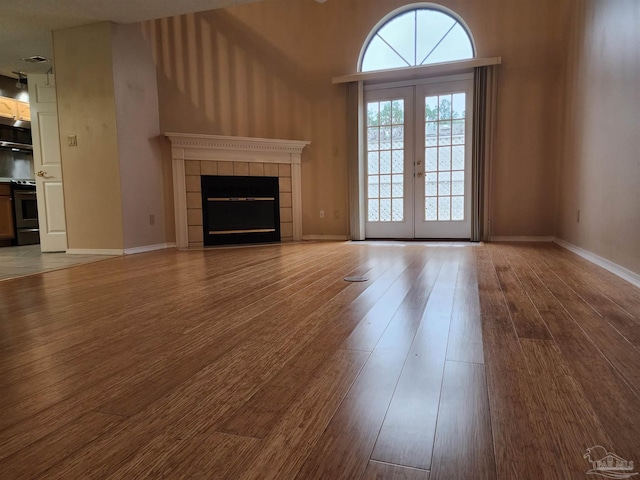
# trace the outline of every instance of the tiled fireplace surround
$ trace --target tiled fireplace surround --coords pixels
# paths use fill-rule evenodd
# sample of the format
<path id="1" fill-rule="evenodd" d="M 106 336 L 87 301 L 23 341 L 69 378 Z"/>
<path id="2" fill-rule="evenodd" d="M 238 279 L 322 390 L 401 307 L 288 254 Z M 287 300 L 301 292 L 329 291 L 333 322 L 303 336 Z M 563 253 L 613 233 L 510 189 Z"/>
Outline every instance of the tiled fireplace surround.
<path id="1" fill-rule="evenodd" d="M 197 248 L 203 246 L 202 207 L 200 176 L 204 175 L 235 176 L 274 176 L 279 178 L 280 212 L 280 227 L 282 241 L 302 241 L 301 180 L 301 152 L 309 142 L 300 141 L 189 134 L 165 133 L 172 143 L 172 162 L 176 236 L 176 247 L 181 248 Z"/>

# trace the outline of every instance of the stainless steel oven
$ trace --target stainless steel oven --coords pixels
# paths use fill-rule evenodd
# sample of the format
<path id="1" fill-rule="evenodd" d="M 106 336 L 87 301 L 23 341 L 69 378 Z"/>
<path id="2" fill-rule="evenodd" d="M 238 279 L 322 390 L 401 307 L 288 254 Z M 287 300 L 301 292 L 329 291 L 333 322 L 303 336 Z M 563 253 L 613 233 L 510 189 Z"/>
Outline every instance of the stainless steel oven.
<path id="1" fill-rule="evenodd" d="M 36 244 L 40 243 L 38 219 L 38 214 L 35 185 L 35 181 L 13 181 L 12 186 L 14 205 L 14 213 L 16 236 L 15 244 L 20 245 Z"/>

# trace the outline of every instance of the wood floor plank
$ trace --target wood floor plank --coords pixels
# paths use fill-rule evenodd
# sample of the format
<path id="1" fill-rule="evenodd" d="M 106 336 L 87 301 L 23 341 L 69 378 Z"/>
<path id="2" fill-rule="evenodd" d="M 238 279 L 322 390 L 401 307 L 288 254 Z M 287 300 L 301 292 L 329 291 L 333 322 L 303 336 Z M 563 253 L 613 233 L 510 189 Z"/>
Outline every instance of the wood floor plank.
<path id="1" fill-rule="evenodd" d="M 373 283 L 356 295 L 359 291 L 358 286 L 367 284 L 370 282 L 361 282 L 353 284 L 346 290 L 337 295 L 334 301 L 318 310 L 308 318 L 310 324 L 306 321 L 299 324 L 298 335 L 304 335 L 300 328 L 306 329 L 315 336 L 318 342 L 325 344 L 328 338 L 335 347 L 367 351 L 372 351 L 383 332 L 378 329 L 384 324 L 382 329 L 386 328 L 394 312 L 402 302 L 433 255 L 429 254 L 423 254 L 406 264 L 402 256 L 398 258 L 398 265 L 393 265 L 378 278 L 372 277 Z M 375 314 L 381 307 L 390 315 L 381 322 L 376 322 L 379 334 L 368 337 L 370 345 L 368 350 L 361 345 L 354 345 L 351 340 L 356 330 L 366 329 L 369 323 L 366 318 L 371 314 Z M 386 259 L 390 252 L 385 252 Z"/>
<path id="2" fill-rule="evenodd" d="M 589 336 L 579 326 L 564 306 L 561 295 L 557 296 L 549 288 L 550 284 L 544 284 L 540 275 L 544 273 L 544 263 L 536 252 L 519 253 L 518 257 L 522 258 L 528 267 L 521 270 L 521 274 L 527 283 L 535 285 L 537 294 L 532 297 L 551 333 L 573 377 L 577 381 L 587 400 L 593 407 L 604 430 L 618 450 L 617 455 L 635 456 L 638 451 L 636 436 L 637 428 L 636 422 L 627 420 L 635 416 L 634 412 L 640 411 L 640 400 L 633 389 L 597 347 Z M 609 408 L 615 403 L 616 409 Z"/>
<path id="3" fill-rule="evenodd" d="M 232 354 L 230 358 L 221 359 L 202 370 L 165 398 L 124 422 L 121 428 L 91 444 L 49 471 L 50 478 L 67 478 L 79 475 L 88 465 L 92 465 L 91 478 L 102 478 L 112 474 L 119 464 L 131 462 L 134 455 L 153 462 L 153 453 L 149 454 L 149 450 L 154 451 L 154 438 L 169 429 L 175 437 L 191 438 L 202 434 L 235 408 L 247 400 L 265 380 L 273 376 L 293 353 L 298 352 L 302 348 L 293 337 L 289 343 L 278 346 L 274 349 L 265 349 L 261 342 L 243 342 Z"/>
<path id="4" fill-rule="evenodd" d="M 443 266 L 432 290 L 418 330 L 415 336 L 376 442 L 370 459 L 378 461 L 428 470 L 431 462 L 447 345 L 458 266 L 456 262 L 446 262 Z"/>
<path id="5" fill-rule="evenodd" d="M 429 472 L 424 470 L 415 469 L 402 466 L 383 463 L 374 461 L 370 461 L 362 477 L 362 480 L 429 480 Z"/>
<path id="6" fill-rule="evenodd" d="M 530 262 L 530 266 L 538 277 L 572 318 L 575 324 L 613 365 L 631 388 L 640 396 L 640 351 L 633 347 L 633 344 L 616 330 L 581 297 L 567 285 L 565 281 L 549 269 L 543 257 L 537 257 L 539 261 Z"/>
<path id="7" fill-rule="evenodd" d="M 446 358 L 448 360 L 484 364 L 482 337 L 482 326 L 477 281 L 477 275 L 473 250 L 467 249 L 461 253 L 460 264 L 456 284 Z"/>
<path id="8" fill-rule="evenodd" d="M 614 303 L 627 312 L 631 313 L 636 320 L 640 321 L 640 289 L 634 287 L 625 280 L 610 272 L 571 252 L 557 245 L 550 245 L 545 251 L 557 258 L 561 258 L 575 270 L 580 276 L 581 280 L 594 289 L 610 298 Z"/>
<path id="9" fill-rule="evenodd" d="M 190 316 L 197 317 L 201 310 L 209 314 L 216 313 L 227 306 L 226 296 L 216 297 L 215 305 L 203 300 L 210 298 L 204 287 L 190 288 L 176 296 L 175 277 L 161 282 L 159 291 L 135 295 L 126 287 L 126 283 L 118 284 L 112 289 L 111 294 L 117 296 L 120 301 L 108 312 L 112 317 L 126 322 L 127 327 L 130 319 L 138 320 L 151 305 L 156 308 L 161 318 L 184 313 L 187 318 Z M 50 354 L 52 343 L 63 340 L 67 343 L 70 337 L 79 338 L 83 333 L 87 339 L 104 333 L 91 332 L 86 320 L 92 310 L 104 300 L 101 295 L 95 295 L 94 291 L 102 292 L 106 285 L 93 281 L 79 287 L 80 292 L 74 293 L 73 297 L 66 300 L 63 305 L 74 303 L 75 307 L 72 311 L 66 307 L 52 311 L 46 318 L 57 318 L 56 324 L 61 324 L 63 328 L 58 328 L 47 334 L 36 335 L 39 343 L 45 342 L 50 345 L 47 350 Z M 247 295 L 238 295 L 238 289 L 232 293 L 232 301 L 241 302 L 243 307 L 247 307 L 251 302 L 242 299 Z M 190 272 L 190 284 L 198 280 L 198 276 Z M 209 288 L 217 288 L 218 280 L 209 281 Z M 284 286 L 295 290 L 295 280 Z M 342 257 L 342 253 L 334 259 L 336 266 Z M 97 329 L 104 328 L 100 322 L 94 322 Z M 247 272 L 244 282 L 253 279 Z M 311 278 L 308 274 L 302 274 L 302 280 Z M 278 291 L 278 286 L 268 285 L 274 291 Z M 330 271 L 331 262 L 328 262 L 326 272 Z M 266 296 L 266 292 L 259 292 L 262 297 Z M 79 302 L 73 300 L 77 297 L 83 300 Z M 238 309 L 237 303 L 230 308 Z M 91 285 L 95 289 L 88 289 Z M 158 318 L 154 324 L 158 324 Z M 256 283 L 252 281 L 252 286 Z"/>
<path id="10" fill-rule="evenodd" d="M 294 303 L 298 297 L 308 295 L 320 286 L 325 286 L 328 278 L 337 278 L 345 275 L 356 265 L 355 256 L 351 255 L 352 262 L 348 261 L 349 255 L 336 255 L 326 262 L 319 268 L 310 269 L 300 273 L 299 277 L 282 282 L 274 281 L 265 290 L 255 290 L 251 288 L 249 294 L 238 297 L 237 293 L 231 302 L 226 303 L 222 309 L 211 310 L 205 306 L 199 311 L 192 312 L 195 317 L 199 318 L 204 314 L 208 319 L 212 314 L 219 318 L 235 318 L 240 313 L 249 318 L 262 314 L 270 308 L 276 308 L 284 302 Z M 205 321 L 184 329 L 182 333 L 191 333 L 199 327 L 208 326 L 211 322 Z"/>
<path id="11" fill-rule="evenodd" d="M 331 350 L 305 349 L 282 369 L 265 385 L 258 391 L 240 408 L 233 413 L 221 426 L 217 431 L 243 436 L 261 438 L 265 437 L 281 417 L 288 410 L 309 381 L 331 354 Z"/>
<path id="12" fill-rule="evenodd" d="M 153 340 L 153 335 L 132 337 L 123 331 L 122 335 L 116 335 L 107 339 L 93 339 L 61 350 L 52 354 L 15 366 L 0 373 L 0 388 L 23 382 L 28 379 L 30 383 L 35 376 L 41 375 L 48 379 L 48 384 L 52 383 L 52 378 L 61 379 L 65 376 L 70 376 L 79 368 L 92 368 L 98 358 L 111 355 L 115 356 L 124 351 L 140 351 Z M 74 368 L 68 369 L 71 365 Z"/>
<path id="13" fill-rule="evenodd" d="M 318 440 L 296 478 L 301 479 L 344 479 L 357 478 L 364 472 L 404 363 L 422 316 L 422 311 L 406 310 L 398 311 L 338 410 L 322 435 Z"/>
<path id="14" fill-rule="evenodd" d="M 190 352 L 185 356 L 169 356 L 164 366 L 151 374 L 140 377 L 138 381 L 129 383 L 120 388 L 114 389 L 110 392 L 105 392 L 104 401 L 95 407 L 95 411 L 122 416 L 133 416 L 155 401 L 170 392 L 177 386 L 185 382 L 194 375 L 230 350 L 231 346 L 223 344 L 210 345 L 207 344 Z"/>
<path id="15" fill-rule="evenodd" d="M 367 360 L 368 354 L 363 352 L 339 350 L 323 371 L 317 374 L 315 380 L 264 441 L 264 445 L 251 462 L 247 463 L 245 471 L 238 478 L 244 480 L 252 479 L 269 480 L 288 478 L 294 478 L 310 452 L 316 440 L 320 437 L 346 395 L 354 380 Z"/>
<path id="16" fill-rule="evenodd" d="M 498 280 L 506 301 L 510 316 L 516 330 L 517 335 L 521 338 L 551 339 L 550 335 L 544 322 L 522 288 L 516 276 L 511 267 L 502 254 L 502 248 L 491 245 L 487 247 L 491 255 Z"/>
<path id="17" fill-rule="evenodd" d="M 143 357 L 136 355 L 123 355 L 119 357 L 107 358 L 95 364 L 93 369 L 86 369 L 59 382 L 55 382 L 45 386 L 36 384 L 33 389 L 29 380 L 24 384 L 18 384 L 7 387 L 7 396 L 13 400 L 0 410 L 0 439 L 4 436 L 1 431 L 44 410 L 49 407 L 67 399 L 71 399 L 72 403 L 87 401 L 92 402 L 102 398 L 110 390 L 117 388 L 123 388 L 129 382 L 134 381 L 135 375 L 143 376 L 152 375 L 164 360 L 161 351 L 171 345 L 171 341 L 165 337 L 166 344 L 162 347 L 160 341 Z M 177 342 L 182 339 L 173 339 Z M 154 357 L 151 353 L 159 355 Z"/>
<path id="18" fill-rule="evenodd" d="M 189 438 L 200 435 L 206 431 L 233 407 L 224 403 L 231 401 L 231 392 L 243 398 L 251 394 L 261 376 L 268 375 L 267 370 L 277 370 L 282 361 L 281 356 L 261 348 L 260 344 L 247 342 L 232 351 L 230 355 L 212 364 L 178 387 L 173 393 L 158 401 L 139 413 L 124 420 L 119 426 L 78 451 L 48 471 L 48 478 L 55 479 L 82 478 L 101 479 L 108 477 L 137 456 L 148 459 L 151 463 L 155 462 L 153 455 L 138 455 L 140 451 L 155 450 L 154 438 L 168 432 L 178 438 Z"/>
<path id="19" fill-rule="evenodd" d="M 141 450 L 122 467 L 107 478 L 112 480 L 142 478 L 210 479 L 226 480 L 236 478 L 246 463 L 259 447 L 259 440 L 250 438 L 216 432 L 207 432 L 197 436 L 183 439 L 170 434 L 165 434 L 154 438 L 145 448 Z"/>
<path id="20" fill-rule="evenodd" d="M 499 285 L 491 257 L 487 249 L 483 247 L 474 249 L 477 267 L 479 300 L 482 315 L 487 317 L 496 318 L 508 317 L 508 310 L 503 293 Z"/>
<path id="21" fill-rule="evenodd" d="M 430 255 L 403 255 L 395 257 L 393 263 L 381 278 L 364 291 L 358 299 L 360 302 L 372 305 L 378 304 L 383 297 L 390 298 L 390 296 L 387 292 L 403 281 L 407 287 L 406 275 L 418 274 L 429 260 Z M 385 252 L 391 258 L 393 258 L 392 254 Z"/>
<path id="22" fill-rule="evenodd" d="M 633 313 L 625 310 L 602 291 L 603 287 L 602 282 L 594 280 L 593 276 L 587 275 L 570 263 L 560 254 L 556 248 L 549 248 L 550 255 L 544 257 L 546 266 L 563 280 L 563 282 L 596 312 L 633 345 L 638 349 L 640 348 L 640 306 L 635 312 L 638 317 L 634 317 Z"/>
<path id="23" fill-rule="evenodd" d="M 0 468 L 3 478 L 9 478 L 13 480 L 30 479 L 45 472 L 45 471 L 99 436 L 120 423 L 123 419 L 116 416 L 93 412 L 89 412 L 49 435 L 32 444 L 27 448 L 17 452 L 0 460 Z"/>
<path id="24" fill-rule="evenodd" d="M 480 301 L 481 307 L 486 377 L 489 396 L 497 478 L 501 480 L 540 478 L 559 479 L 564 478 L 555 470 L 553 453 L 558 448 L 554 440 L 545 433 L 551 427 L 536 396 L 533 380 L 530 375 L 515 328 L 511 320 L 494 267 L 489 254 L 483 247 L 475 250 L 478 269 L 478 288 L 481 293 Z M 535 470 L 527 461 L 523 461 L 522 452 L 537 451 Z M 483 302 L 483 295 L 487 298 Z"/>
<path id="25" fill-rule="evenodd" d="M 372 352 L 394 315 L 417 280 L 429 259 L 421 256 L 418 261 L 410 265 L 405 265 L 401 275 L 395 278 L 392 284 L 383 291 L 378 290 L 375 304 L 362 321 L 350 334 L 345 341 L 343 348 Z"/>
<path id="26" fill-rule="evenodd" d="M 15 408 L 11 414 L 3 418 L 8 423 L 15 422 L 10 426 L 0 431 L 0 455 L 7 455 L 17 452 L 36 441 L 67 425 L 83 414 L 94 409 L 108 398 L 108 394 L 123 390 L 127 390 L 130 385 L 139 383 L 140 379 L 154 374 L 162 366 L 162 361 L 167 359 L 160 355 L 150 355 L 145 361 L 130 365 L 126 368 L 114 370 L 111 375 L 95 385 L 90 385 L 85 389 L 75 395 L 67 396 L 41 411 L 37 402 L 29 404 L 23 409 Z"/>
<path id="27" fill-rule="evenodd" d="M 601 444 L 612 445 L 611 440 L 600 423 L 598 415 L 566 365 L 559 350 L 553 342 L 527 339 L 522 341 L 524 354 L 537 388 L 537 395 L 541 400 L 546 413 L 554 427 L 548 434 L 555 436 L 560 449 L 557 453 L 560 462 L 566 469 L 567 478 L 580 478 L 584 475 L 585 463 L 579 454 L 592 446 Z"/>
<path id="28" fill-rule="evenodd" d="M 403 300 L 399 307 L 400 309 L 419 310 L 424 310 L 425 306 L 431 295 L 431 289 L 437 279 L 443 264 L 442 255 L 437 255 L 428 262 L 422 270 L 416 281 Z"/>
<path id="29" fill-rule="evenodd" d="M 0 405 L 4 404 L 3 400 L 9 401 L 10 395 L 20 395 L 29 396 L 38 395 L 40 391 L 59 384 L 61 389 L 69 389 L 69 383 L 74 382 L 74 378 L 82 375 L 95 368 L 96 363 L 102 363 L 103 370 L 107 372 L 114 367 L 116 363 L 125 364 L 125 358 L 140 358 L 146 355 L 160 344 L 167 343 L 167 339 L 160 339 L 158 335 L 145 337 L 141 336 L 121 338 L 115 341 L 106 343 L 101 351 L 96 351 L 93 345 L 87 346 L 86 350 L 78 346 L 78 352 L 67 351 L 64 355 L 47 357 L 32 363 L 11 369 L 0 374 Z"/>
<path id="30" fill-rule="evenodd" d="M 487 387 L 483 365 L 448 361 L 445 366 L 441 397 L 430 478 L 434 480 L 448 480 L 454 478 L 467 478 L 477 480 L 496 478 L 496 474 Z"/>

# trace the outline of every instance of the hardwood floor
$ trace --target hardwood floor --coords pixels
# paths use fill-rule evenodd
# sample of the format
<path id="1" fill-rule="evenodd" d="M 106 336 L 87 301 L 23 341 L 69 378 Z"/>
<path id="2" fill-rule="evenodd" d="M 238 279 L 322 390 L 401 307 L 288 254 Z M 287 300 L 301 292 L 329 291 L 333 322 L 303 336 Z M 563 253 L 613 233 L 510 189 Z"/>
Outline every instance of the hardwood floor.
<path id="1" fill-rule="evenodd" d="M 438 480 L 584 479 L 591 465 L 582 455 L 597 444 L 628 460 L 640 463 L 640 290 L 554 244 L 432 245 L 420 243 L 315 243 L 184 252 L 169 250 L 129 256 L 0 282 L 0 479 L 41 479 L 381 479 Z M 365 275 L 368 282 L 345 283 L 345 275 Z"/>

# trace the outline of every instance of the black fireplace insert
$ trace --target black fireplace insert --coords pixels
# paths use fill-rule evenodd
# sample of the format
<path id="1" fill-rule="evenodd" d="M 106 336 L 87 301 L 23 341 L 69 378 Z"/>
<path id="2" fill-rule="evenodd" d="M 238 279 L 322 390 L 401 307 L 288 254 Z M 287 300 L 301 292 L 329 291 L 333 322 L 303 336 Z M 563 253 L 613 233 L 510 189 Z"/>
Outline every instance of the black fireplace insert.
<path id="1" fill-rule="evenodd" d="M 204 246 L 236 244 L 280 242 L 279 192 L 278 177 L 211 176 L 201 176 Z"/>

